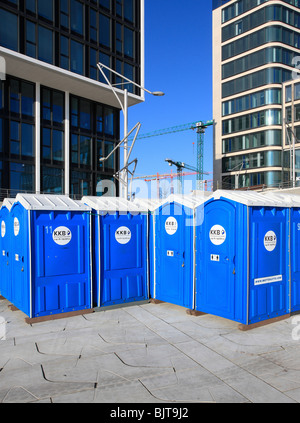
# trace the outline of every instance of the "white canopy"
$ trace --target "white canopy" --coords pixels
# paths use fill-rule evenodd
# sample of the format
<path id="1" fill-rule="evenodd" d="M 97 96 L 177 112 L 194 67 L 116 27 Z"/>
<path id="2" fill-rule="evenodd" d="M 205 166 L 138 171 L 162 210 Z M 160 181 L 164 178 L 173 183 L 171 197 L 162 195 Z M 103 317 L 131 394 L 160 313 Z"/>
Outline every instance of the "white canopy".
<path id="1" fill-rule="evenodd" d="M 268 207 L 287 207 L 288 202 L 282 198 L 269 197 L 261 193 L 250 191 L 238 191 L 222 190 L 218 190 L 212 194 L 212 198 L 216 200 L 222 197 L 229 200 L 249 206 Z"/>
<path id="2" fill-rule="evenodd" d="M 125 199 L 117 197 L 100 197 L 86 196 L 82 198 L 82 202 L 90 207 L 94 210 L 103 212 L 112 213 L 118 212 L 123 213 L 134 213 L 136 214 L 148 212 L 148 208 L 141 204 L 129 201 Z"/>
<path id="3" fill-rule="evenodd" d="M 203 196 L 198 194 L 196 195 L 188 195 L 172 194 L 155 207 L 155 209 L 157 209 L 167 204 L 176 203 L 180 204 L 188 208 L 193 209 L 194 209 L 201 205 L 207 201 L 211 198 L 211 195 L 207 195 L 209 194 L 203 192 Z"/>
<path id="4" fill-rule="evenodd" d="M 35 194 L 18 194 L 16 198 L 16 202 L 18 202 L 27 210 L 44 210 L 67 211 L 90 211 L 91 209 L 81 201 L 74 200 L 65 195 L 57 195 Z"/>
<path id="5" fill-rule="evenodd" d="M 1 209 L 2 208 L 6 207 L 9 211 L 10 211 L 13 205 L 16 200 L 15 198 L 7 198 L 3 201 Z"/>

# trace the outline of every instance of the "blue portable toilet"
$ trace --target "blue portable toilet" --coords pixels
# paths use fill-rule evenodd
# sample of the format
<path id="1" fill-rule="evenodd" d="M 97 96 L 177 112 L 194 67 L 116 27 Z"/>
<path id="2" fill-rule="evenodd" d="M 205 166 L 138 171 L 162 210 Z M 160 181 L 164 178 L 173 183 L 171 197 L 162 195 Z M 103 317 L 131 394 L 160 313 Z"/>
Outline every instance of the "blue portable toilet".
<path id="1" fill-rule="evenodd" d="M 290 236 L 288 248 L 289 248 L 289 260 L 290 304 L 290 312 L 293 314 L 297 314 L 300 310 L 300 196 L 292 193 L 279 191 L 280 192 L 275 192 L 271 191 L 264 194 L 269 198 L 278 199 L 286 202 L 290 212 L 290 230 L 289 234 Z"/>
<path id="2" fill-rule="evenodd" d="M 2 206 L 0 210 L 0 223 L 1 227 L 0 246 L 0 270 L 1 274 L 0 281 L 0 294 L 5 298 L 10 301 L 11 299 L 11 272 L 10 268 L 11 254 L 11 244 L 12 226 L 10 216 L 10 211 L 15 200 L 7 198 L 3 202 Z"/>
<path id="3" fill-rule="evenodd" d="M 206 196 L 178 195 L 172 194 L 161 204 L 156 208 L 155 213 L 153 232 L 153 239 L 154 257 L 153 255 L 154 269 L 153 286 L 151 290 L 154 299 L 188 308 L 194 310 L 195 254 L 195 230 L 196 226 L 195 211 L 197 207 L 201 207 L 206 200 Z"/>
<path id="4" fill-rule="evenodd" d="M 92 293 L 91 282 L 91 260 L 90 253 L 91 231 L 91 209 L 79 201 L 75 201 L 66 196 L 46 195 L 25 195 L 18 194 L 11 210 L 11 218 L 13 223 L 12 242 L 12 293 L 11 300 L 15 307 L 22 311 L 31 319 L 41 319 L 42 317 L 69 313 L 76 314 L 90 312 L 92 307 L 91 302 Z"/>
<path id="5" fill-rule="evenodd" d="M 239 322 L 246 326 L 289 314 L 289 288 L 288 257 L 289 211 L 284 200 L 268 198 L 261 193 L 219 190 L 214 193 L 212 197 L 204 206 L 204 216 L 203 223 L 197 228 L 196 249 L 196 261 L 197 265 L 196 280 L 196 310 L 206 313 L 215 315 Z"/>
<path id="6" fill-rule="evenodd" d="M 81 200 L 92 209 L 93 219 L 93 290 L 94 294 L 93 303 L 95 307 L 100 308 L 144 301 L 148 301 L 149 297 L 148 278 L 148 251 L 147 247 L 148 237 L 148 210 L 122 198 L 110 197 L 92 197 L 86 196 Z"/>

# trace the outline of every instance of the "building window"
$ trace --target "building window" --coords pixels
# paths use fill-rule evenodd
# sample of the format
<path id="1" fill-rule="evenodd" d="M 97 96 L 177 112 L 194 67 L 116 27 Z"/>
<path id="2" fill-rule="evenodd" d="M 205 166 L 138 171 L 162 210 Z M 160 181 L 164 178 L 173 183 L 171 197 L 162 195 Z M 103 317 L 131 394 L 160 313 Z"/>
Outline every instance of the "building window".
<path id="1" fill-rule="evenodd" d="M 32 14 L 36 14 L 37 8 L 37 0 L 26 0 L 26 10 L 32 13 Z"/>
<path id="2" fill-rule="evenodd" d="M 52 64 L 53 64 L 53 31 L 50 30 L 42 26 L 39 26 L 38 31 L 38 59 L 47 63 Z"/>
<path id="3" fill-rule="evenodd" d="M 34 177 L 34 166 L 29 164 L 19 163 L 10 162 L 10 189 L 12 195 L 16 195 L 21 192 L 33 192 L 35 188 Z"/>
<path id="4" fill-rule="evenodd" d="M 83 195 L 84 196 L 87 196 L 92 194 L 92 183 L 90 178 L 90 174 L 85 172 L 72 171 L 71 174 L 71 195 L 76 197 L 76 196 L 81 199 Z"/>
<path id="5" fill-rule="evenodd" d="M 60 3 L 60 23 L 61 27 L 66 28 L 64 29 L 69 29 L 70 22 L 69 21 L 69 14 L 70 16 L 69 9 L 69 0 L 61 0 Z"/>
<path id="6" fill-rule="evenodd" d="M 292 122 L 292 107 L 290 106 L 288 108 L 287 106 L 285 112 L 286 114 L 286 122 Z"/>
<path id="7" fill-rule="evenodd" d="M 108 55 L 102 52 L 100 52 L 99 57 L 99 62 L 111 68 L 111 57 Z M 106 69 L 103 69 L 104 72 L 107 78 L 111 83 L 112 81 L 112 75 L 110 71 Z M 105 79 L 102 74 L 102 73 L 99 72 L 99 78 L 100 82 L 107 83 Z M 117 83 L 117 80 L 116 81 Z"/>
<path id="8" fill-rule="evenodd" d="M 13 159 L 14 161 L 31 162 L 33 163 L 35 158 L 35 138 L 34 115 L 35 90 L 33 84 L 31 83 L 14 78 L 8 77 L 6 84 L 8 96 L 6 97 L 8 101 L 3 110 L 4 119 L 2 119 L 2 128 L 1 132 L 3 136 L 2 146 L 2 150 L 7 152 L 7 156 L 6 159 Z"/>
<path id="9" fill-rule="evenodd" d="M 263 106 L 268 105 L 276 104 L 281 105 L 282 101 L 281 97 L 281 89 L 268 89 L 251 94 L 236 98 L 232 100 L 226 101 L 222 103 L 222 116 L 226 116 L 248 110 Z"/>
<path id="10" fill-rule="evenodd" d="M 222 162 L 223 162 L 223 173 L 241 170 L 261 168 L 262 167 L 282 167 L 282 151 L 262 151 L 264 152 L 253 153 L 236 156 L 232 157 L 224 158 Z"/>
<path id="11" fill-rule="evenodd" d="M 132 23 L 134 22 L 134 11 L 133 0 L 124 0 L 124 16 L 125 20 L 126 20 Z"/>
<path id="12" fill-rule="evenodd" d="M 279 63 L 284 64 L 290 66 L 295 55 L 294 51 L 280 47 L 269 47 L 248 55 L 236 60 L 234 60 L 222 66 L 222 79 L 226 79 L 230 77 L 267 64 L 272 63 Z"/>
<path id="13" fill-rule="evenodd" d="M 4 199 L 4 195 L 2 194 L 3 180 L 2 174 L 3 170 L 3 163 L 0 159 L 0 200 L 2 201 Z"/>
<path id="14" fill-rule="evenodd" d="M 42 0 L 38 0 L 38 15 L 41 17 L 46 19 L 47 20 L 52 22 L 53 20 L 54 9 L 54 5 L 53 0 L 46 0 L 48 1 Z"/>
<path id="15" fill-rule="evenodd" d="M 111 22 L 110 18 L 100 13 L 99 16 L 99 41 L 100 45 L 105 46 L 103 47 L 111 48 Z"/>
<path id="16" fill-rule="evenodd" d="M 62 92 L 43 87 L 41 91 L 42 115 L 42 122 L 51 126 L 58 126 L 63 127 L 64 119 L 64 95 Z"/>
<path id="17" fill-rule="evenodd" d="M 90 9 L 90 42 L 94 43 L 96 44 L 98 40 L 98 36 L 97 17 L 97 13 L 94 9 Z"/>
<path id="18" fill-rule="evenodd" d="M 70 65 L 69 62 L 70 57 L 69 50 L 69 40 L 67 37 L 63 36 L 61 36 L 60 43 L 61 43 L 60 56 L 60 66 L 65 69 L 68 70 L 69 70 Z"/>
<path id="19" fill-rule="evenodd" d="M 111 0 L 99 0 L 99 4 L 100 6 L 105 8 L 109 10 L 111 9 Z"/>
<path id="20" fill-rule="evenodd" d="M 64 116 L 65 112 L 64 103 L 64 93 L 44 87 L 41 87 L 41 103 L 42 107 L 41 114 L 41 184 L 42 192 L 47 193 L 60 193 L 64 192 L 64 164 L 65 160 L 64 141 Z"/>
<path id="21" fill-rule="evenodd" d="M 70 70 L 78 74 L 83 75 L 84 71 L 84 53 L 83 44 L 73 40 L 71 40 L 71 56 L 70 54 L 71 59 L 71 63 Z"/>
<path id="22" fill-rule="evenodd" d="M 36 34 L 36 26 L 37 25 L 32 22 L 27 20 L 26 23 L 26 54 L 31 57 L 36 58 L 37 51 Z"/>
<path id="23" fill-rule="evenodd" d="M 266 130 L 268 131 L 263 131 L 245 135 L 227 138 L 223 140 L 223 146 L 222 153 L 225 154 L 238 151 L 257 148 L 269 146 L 282 146 L 282 130 Z"/>
<path id="24" fill-rule="evenodd" d="M 140 27 L 139 20 L 135 24 L 135 17 L 139 16 L 140 2 L 133 0 L 120 0 L 112 6 L 111 0 L 22 0 L 19 8 L 19 2 L 13 1 L 17 6 L 14 11 L 10 0 L 1 1 L 0 16 L 0 45 L 28 56 L 90 78 L 106 83 L 96 67 L 98 60 L 115 69 L 116 60 L 123 62 L 124 69 L 129 73 L 133 73 L 138 84 L 140 83 L 140 44 L 136 41 L 140 35 Z M 105 71 L 111 82 L 115 84 L 116 76 Z M 135 93 L 139 95 L 139 91 L 135 88 Z"/>
<path id="25" fill-rule="evenodd" d="M 119 114 L 115 109 L 77 97 L 71 96 L 70 101 L 71 105 L 70 110 L 71 132 L 71 153 L 71 191 L 74 195 L 86 192 L 91 192 L 95 193 L 98 182 L 103 179 L 112 178 L 117 165 L 118 153 L 113 154 L 110 159 L 104 162 L 100 162 L 100 158 L 106 156 L 114 149 L 119 137 L 118 124 Z M 78 181 L 79 175 L 83 175 L 83 182 Z"/>
<path id="26" fill-rule="evenodd" d="M 277 109 L 269 109 L 263 111 L 242 116 L 231 119 L 225 120 L 223 122 L 223 136 L 231 133 L 243 131 L 260 127 L 265 126 L 278 125 L 282 124 L 281 114 L 281 110 Z"/>
<path id="27" fill-rule="evenodd" d="M 63 169 L 59 168 L 42 166 L 41 170 L 42 186 L 42 190 L 44 193 L 61 194 L 64 192 L 64 188 L 63 184 L 64 178 L 64 173 Z"/>
<path id="28" fill-rule="evenodd" d="M 299 122 L 300 120 L 300 103 L 298 106 L 297 104 L 294 108 L 294 120 L 295 122 Z"/>
<path id="29" fill-rule="evenodd" d="M 77 34 L 82 35 L 84 34 L 84 9 L 83 5 L 80 1 L 76 0 L 71 0 L 71 20 L 70 18 L 71 26 L 71 31 Z"/>
<path id="30" fill-rule="evenodd" d="M 0 153 L 4 152 L 3 151 L 3 119 L 0 118 Z M 1 184 L 0 187 L 1 189 Z"/>
<path id="31" fill-rule="evenodd" d="M 294 85 L 294 100 L 299 100 L 300 98 L 300 83 L 298 83 Z M 291 101 L 290 99 L 289 101 Z M 291 86 L 290 87 L 291 89 Z"/>
<path id="32" fill-rule="evenodd" d="M 0 112 L 1 116 L 0 121 L 0 158 L 2 170 L 0 188 L 10 189 L 12 196 L 21 191 L 33 192 L 35 188 L 35 181 L 34 177 L 35 169 L 35 125 L 34 118 L 35 110 L 34 106 L 35 100 L 35 85 L 29 82 L 7 76 L 6 81 L 0 84 L 0 88 L 1 107 Z"/>
<path id="33" fill-rule="evenodd" d="M 285 101 L 288 102 L 292 101 L 292 86 L 290 85 L 286 87 L 285 94 Z"/>
<path id="34" fill-rule="evenodd" d="M 19 51 L 18 38 L 19 36 L 18 19 L 17 15 L 2 9 L 0 9 L 0 23 L 1 21 L 0 30 L 0 44 L 4 47 L 15 51 Z"/>
<path id="35" fill-rule="evenodd" d="M 233 80 L 222 84 L 222 99 L 242 92 L 260 87 L 264 85 L 273 84 L 280 84 L 289 80 L 292 78 L 292 71 L 286 69 L 274 67 L 261 70 L 245 76 Z"/>
<path id="36" fill-rule="evenodd" d="M 52 130 L 48 128 L 42 128 L 42 158 L 43 162 L 52 164 L 56 162 L 64 162 L 64 135 L 63 131 L 56 130 Z"/>

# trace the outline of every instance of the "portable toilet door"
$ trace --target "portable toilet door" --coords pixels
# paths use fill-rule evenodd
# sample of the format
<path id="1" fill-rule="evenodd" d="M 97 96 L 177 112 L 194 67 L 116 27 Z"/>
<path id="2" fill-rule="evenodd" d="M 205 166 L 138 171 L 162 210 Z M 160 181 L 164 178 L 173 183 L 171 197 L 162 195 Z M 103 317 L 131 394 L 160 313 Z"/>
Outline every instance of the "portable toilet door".
<path id="1" fill-rule="evenodd" d="M 204 217 L 203 224 L 198 228 L 197 243 L 197 257 L 196 310 L 226 318 L 247 325 L 285 315 L 289 312 L 288 297 L 288 279 L 287 253 L 289 214 L 286 204 L 282 201 L 265 198 L 262 194 L 256 193 L 224 191 L 220 190 L 216 192 L 204 207 Z"/>
<path id="2" fill-rule="evenodd" d="M 13 257 L 12 276 L 12 303 L 30 318 L 34 318 L 81 311 L 91 310 L 91 266 L 90 249 L 91 235 L 90 231 L 91 209 L 78 201 L 74 201 L 66 196 L 44 195 L 18 195 L 11 211 L 11 217 L 13 221 L 12 252 Z"/>
<path id="3" fill-rule="evenodd" d="M 10 211 L 14 202 L 14 199 L 5 199 L 0 210 L 0 223 L 1 227 L 0 244 L 0 270 L 1 274 L 0 281 L 0 294 L 5 298 L 10 301 L 11 299 L 11 276 L 10 272 L 11 250 L 11 244 L 12 228 L 10 216 Z"/>
<path id="4" fill-rule="evenodd" d="M 155 271 L 154 264 L 155 255 L 154 236 L 155 210 L 162 204 L 162 200 L 152 199 L 141 199 L 137 198 L 132 202 L 139 207 L 141 207 L 148 211 L 148 256 L 149 258 L 148 263 L 149 285 L 149 298 L 154 298 L 154 275 Z"/>
<path id="5" fill-rule="evenodd" d="M 300 311 L 300 195 L 278 192 L 266 192 L 265 195 L 270 198 L 279 199 L 286 202 L 290 209 L 290 231 L 289 254 L 289 267 L 290 289 L 290 313 L 296 313 Z"/>
<path id="6" fill-rule="evenodd" d="M 202 199 L 195 199 L 191 196 L 171 195 L 163 204 L 159 206 L 155 212 L 154 231 L 154 248 L 155 252 L 154 259 L 154 282 L 153 293 L 154 299 L 178 305 L 190 309 L 194 309 L 194 231 L 195 229 L 194 212 L 196 205 L 202 202 Z"/>
<path id="7" fill-rule="evenodd" d="M 93 251 L 94 275 L 93 280 L 94 306 L 100 308 L 144 301 L 149 299 L 148 286 L 148 212 L 146 208 L 142 208 L 124 199 L 113 197 L 83 197 L 82 201 L 93 209 Z"/>

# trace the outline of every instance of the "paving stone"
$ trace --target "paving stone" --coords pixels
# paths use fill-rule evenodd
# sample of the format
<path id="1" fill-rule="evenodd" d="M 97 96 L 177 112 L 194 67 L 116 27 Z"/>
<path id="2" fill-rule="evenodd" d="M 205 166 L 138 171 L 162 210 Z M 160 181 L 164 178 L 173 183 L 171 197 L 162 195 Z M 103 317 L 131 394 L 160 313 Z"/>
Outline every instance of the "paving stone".
<path id="1" fill-rule="evenodd" d="M 300 341 L 292 340 L 293 320 L 289 319 L 246 332 L 239 331 L 237 323 L 209 315 L 199 317 L 187 315 L 184 308 L 164 303 L 158 305 L 150 304 L 138 305 L 36 324 L 28 326 L 24 321 L 24 314 L 7 309 L 9 302 L 0 299 L 0 316 L 5 318 L 7 326 L 7 339 L 0 342 L 0 402 L 48 403 L 55 402 L 152 403 L 212 402 L 253 403 L 266 402 L 272 403 L 291 402 L 300 402 L 300 366 L 299 361 Z"/>
<path id="2" fill-rule="evenodd" d="M 190 342 L 176 344 L 177 348 L 189 357 L 194 360 L 200 365 L 205 368 L 209 371 L 214 374 L 218 374 L 226 371 L 230 371 L 236 368 L 236 365 L 226 358 L 203 345 L 202 345 L 196 341 L 188 341 Z"/>
<path id="3" fill-rule="evenodd" d="M 270 374 L 272 373 L 262 376 L 262 378 L 265 382 L 288 395 L 288 391 L 299 389 L 300 389 L 300 371 L 288 370 L 282 370 L 281 372 Z"/>
<path id="4" fill-rule="evenodd" d="M 94 402 L 95 392 L 94 390 L 89 390 L 87 391 L 83 391 L 75 392 L 71 394 L 67 394 L 63 395 L 58 393 L 58 394 L 51 397 L 51 402 L 55 404 L 56 403 L 62 403 L 66 404 L 66 403 L 70 404 L 74 403 L 89 404 Z"/>
<path id="5" fill-rule="evenodd" d="M 234 370 L 227 374 L 227 376 L 223 375 L 223 381 L 228 385 L 244 396 L 250 401 L 254 403 L 290 403 L 295 402 L 289 397 L 278 390 L 272 386 L 249 373 L 238 367 Z"/>
<path id="6" fill-rule="evenodd" d="M 94 403 L 112 403 L 116 404 L 121 403 L 159 403 L 164 402 L 157 399 L 151 395 L 145 387 L 138 381 L 120 383 L 110 386 L 102 386 L 95 391 Z"/>
<path id="7" fill-rule="evenodd" d="M 285 394 L 294 400 L 298 403 L 300 403 L 300 388 L 296 388 L 298 389 L 292 390 L 285 392 Z"/>
<path id="8" fill-rule="evenodd" d="M 176 348 L 171 345 L 164 345 L 153 345 L 140 347 L 133 350 L 127 351 L 121 351 L 118 355 L 127 365 L 136 366 L 150 367 L 163 368 L 174 368 L 178 370 L 193 368 L 198 367 L 198 364 L 184 354 L 183 354 Z"/>
<path id="9" fill-rule="evenodd" d="M 163 339 L 168 342 L 171 343 L 184 342 L 189 340 L 189 337 L 185 334 L 178 330 L 170 324 L 163 321 L 157 317 L 148 312 L 146 308 L 139 307 L 134 307 L 127 310 L 126 311 L 136 318 L 139 321 L 145 325 L 152 331 L 156 333 Z"/>
<path id="10" fill-rule="evenodd" d="M 173 374 L 167 375 L 162 375 L 140 379 L 143 383 L 155 397 L 163 400 L 183 402 L 227 402 L 247 402 L 246 398 L 236 392 L 205 369 L 199 366 L 197 369 L 191 369 L 183 371 L 173 372 Z"/>

